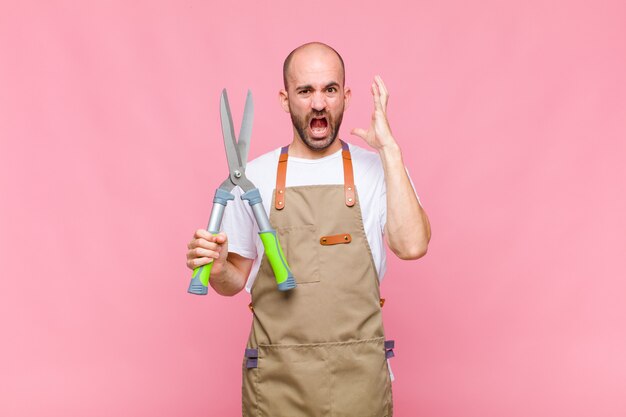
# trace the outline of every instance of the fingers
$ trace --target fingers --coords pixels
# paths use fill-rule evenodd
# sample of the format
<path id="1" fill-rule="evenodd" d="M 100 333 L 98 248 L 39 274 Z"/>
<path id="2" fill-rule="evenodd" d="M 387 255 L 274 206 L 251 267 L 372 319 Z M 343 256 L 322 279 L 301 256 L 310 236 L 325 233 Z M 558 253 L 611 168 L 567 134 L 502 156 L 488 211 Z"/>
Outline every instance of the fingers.
<path id="1" fill-rule="evenodd" d="M 221 233 L 214 235 L 207 231 L 199 228 L 194 234 L 194 238 L 188 243 L 188 250 L 186 255 L 187 259 L 187 266 L 192 269 L 207 264 L 220 257 L 221 252 L 224 250 L 224 245 L 227 241 L 227 237 L 225 233 Z"/>
<path id="2" fill-rule="evenodd" d="M 389 94 L 387 89 L 382 79 L 378 74 L 374 78 L 374 84 L 378 92 L 379 99 L 380 105 L 380 110 L 385 111 L 387 105 Z"/>
<path id="3" fill-rule="evenodd" d="M 212 258 L 203 257 L 199 258 L 187 259 L 186 263 L 187 267 L 193 270 L 201 266 L 206 265 L 213 262 L 215 258 Z"/>
<path id="4" fill-rule="evenodd" d="M 382 95 L 387 96 L 388 96 L 388 91 L 382 79 L 379 75 L 376 75 L 374 79 Z"/>
<path id="5" fill-rule="evenodd" d="M 202 238 L 208 240 L 213 241 L 215 237 L 220 236 L 224 237 L 227 236 L 223 233 L 219 233 L 216 235 L 214 235 L 210 232 L 204 229 L 197 229 L 194 234 L 194 238 Z"/>
<path id="6" fill-rule="evenodd" d="M 202 241 L 215 242 L 219 244 L 223 244 L 227 241 L 227 237 L 225 233 L 222 232 L 214 235 L 206 230 L 202 229 L 198 229 L 194 234 L 194 239 L 187 245 L 189 249 L 194 241 Z"/>
<path id="7" fill-rule="evenodd" d="M 187 266 L 192 269 L 194 269 L 200 266 L 210 263 L 219 258 L 222 250 L 222 247 L 210 241 L 209 245 L 213 247 L 211 249 L 201 246 L 194 247 L 188 250 L 186 255 L 187 259 Z"/>
<path id="8" fill-rule="evenodd" d="M 371 86 L 371 90 L 373 97 L 374 102 L 375 110 L 379 111 L 383 111 L 384 110 L 382 106 L 380 92 L 379 88 L 376 82 L 377 81 L 374 81 Z"/>
<path id="9" fill-rule="evenodd" d="M 208 239 L 202 238 L 192 239 L 188 244 L 189 253 L 196 249 L 205 249 L 213 251 L 217 251 L 221 250 L 222 246 L 224 245 L 225 241 L 224 237 L 216 236 L 212 236 Z"/>
<path id="10" fill-rule="evenodd" d="M 216 246 L 209 248 L 200 246 L 189 249 L 187 253 L 187 258 L 190 259 L 202 257 L 215 258 L 219 257 L 223 247 L 218 245 L 212 244 Z"/>

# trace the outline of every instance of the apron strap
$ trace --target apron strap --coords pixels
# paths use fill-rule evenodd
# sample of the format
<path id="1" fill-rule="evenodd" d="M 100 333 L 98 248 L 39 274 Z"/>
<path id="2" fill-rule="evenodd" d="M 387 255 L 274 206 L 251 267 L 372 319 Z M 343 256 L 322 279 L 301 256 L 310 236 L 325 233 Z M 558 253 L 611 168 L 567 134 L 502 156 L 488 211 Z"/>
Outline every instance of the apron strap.
<path id="1" fill-rule="evenodd" d="M 287 145 L 282 148 L 280 153 L 277 171 L 276 184 L 275 209 L 279 210 L 283 209 L 285 204 L 285 193 L 286 175 L 288 156 L 288 152 L 289 146 Z"/>
<path id="2" fill-rule="evenodd" d="M 342 140 L 340 140 L 342 147 L 342 154 L 344 178 L 344 184 L 345 204 L 349 207 L 354 206 L 356 199 L 352 161 L 348 144 Z M 275 209 L 282 210 L 285 206 L 285 199 L 286 177 L 289 144 L 281 148 L 277 170 L 276 183 Z"/>
<path id="3" fill-rule="evenodd" d="M 352 163 L 351 159 L 351 155 L 349 149 L 348 144 L 341 140 L 340 139 L 342 146 L 342 154 L 344 174 L 344 182 L 345 202 L 348 207 L 354 206 L 355 202 L 354 180 Z"/>

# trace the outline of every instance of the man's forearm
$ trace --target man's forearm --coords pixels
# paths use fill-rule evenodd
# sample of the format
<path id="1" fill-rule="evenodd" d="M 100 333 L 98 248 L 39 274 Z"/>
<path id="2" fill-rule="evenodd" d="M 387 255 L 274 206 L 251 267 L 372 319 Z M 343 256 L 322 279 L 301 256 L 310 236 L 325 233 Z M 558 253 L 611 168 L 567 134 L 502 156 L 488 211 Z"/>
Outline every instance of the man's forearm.
<path id="1" fill-rule="evenodd" d="M 430 236 L 430 227 L 428 218 L 418 201 L 407 174 L 398 145 L 393 140 L 393 143 L 378 150 L 379 151 L 385 175 L 387 207 L 386 234 L 389 247 L 400 259 L 417 259 L 426 253 Z"/>

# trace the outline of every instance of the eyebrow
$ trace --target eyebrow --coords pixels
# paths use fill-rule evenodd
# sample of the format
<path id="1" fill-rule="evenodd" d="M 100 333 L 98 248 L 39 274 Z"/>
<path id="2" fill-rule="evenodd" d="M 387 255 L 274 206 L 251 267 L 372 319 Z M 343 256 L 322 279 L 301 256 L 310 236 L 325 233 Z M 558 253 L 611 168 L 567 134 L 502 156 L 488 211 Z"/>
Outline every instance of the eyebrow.
<path id="1" fill-rule="evenodd" d="M 305 89 L 313 89 L 313 86 L 309 84 L 305 85 L 304 85 L 296 87 L 296 91 L 302 90 Z M 326 89 L 330 87 L 339 87 L 339 83 L 335 81 L 332 81 L 325 86 L 324 89 Z"/>

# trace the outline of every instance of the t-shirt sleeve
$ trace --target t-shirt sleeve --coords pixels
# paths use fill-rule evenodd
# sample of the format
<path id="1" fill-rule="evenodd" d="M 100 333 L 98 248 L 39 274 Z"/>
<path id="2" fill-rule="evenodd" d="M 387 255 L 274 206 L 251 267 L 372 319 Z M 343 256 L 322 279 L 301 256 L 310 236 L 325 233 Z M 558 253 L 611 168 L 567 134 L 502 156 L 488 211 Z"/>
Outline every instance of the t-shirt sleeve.
<path id="1" fill-rule="evenodd" d="M 258 229 L 254 220 L 252 211 L 248 204 L 240 198 L 242 193 L 240 188 L 236 187 L 231 193 L 236 197 L 229 202 L 224 212 L 222 223 L 222 231 L 225 232 L 228 238 L 228 250 L 250 259 L 255 259 L 257 255 L 256 242 L 256 232 Z"/>

